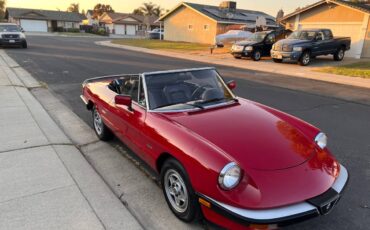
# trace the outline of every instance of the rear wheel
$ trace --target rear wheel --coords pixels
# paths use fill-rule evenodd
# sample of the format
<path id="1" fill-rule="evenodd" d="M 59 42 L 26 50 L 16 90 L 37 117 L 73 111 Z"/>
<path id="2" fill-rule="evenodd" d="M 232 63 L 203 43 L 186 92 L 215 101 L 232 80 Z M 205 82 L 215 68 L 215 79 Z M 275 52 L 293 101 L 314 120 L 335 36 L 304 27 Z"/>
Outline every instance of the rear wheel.
<path id="1" fill-rule="evenodd" d="M 311 60 L 310 52 L 306 51 L 305 51 L 300 58 L 298 62 L 300 64 L 298 65 L 305 66 L 306 66 L 310 64 Z"/>
<path id="2" fill-rule="evenodd" d="M 262 55 L 260 50 L 255 50 L 252 55 L 252 59 L 255 61 L 259 61 L 260 60 Z"/>
<path id="3" fill-rule="evenodd" d="M 273 58 L 273 62 L 278 63 L 282 63 L 283 61 L 284 60 L 280 59 Z"/>
<path id="4" fill-rule="evenodd" d="M 200 209 L 199 205 L 197 201 L 197 197 L 190 183 L 186 172 L 184 168 L 176 159 L 170 158 L 164 164 L 161 170 L 161 183 L 163 192 L 167 203 L 173 213 L 181 220 L 187 222 L 191 222 L 200 218 Z"/>
<path id="5" fill-rule="evenodd" d="M 92 110 L 92 113 L 94 130 L 99 139 L 105 141 L 112 139 L 113 135 L 111 131 L 104 123 L 99 112 L 96 108 L 96 106 L 94 106 Z"/>
<path id="6" fill-rule="evenodd" d="M 333 57 L 335 61 L 342 61 L 345 55 L 345 50 L 342 46 L 341 48 L 339 48 L 335 54 L 334 53 Z"/>

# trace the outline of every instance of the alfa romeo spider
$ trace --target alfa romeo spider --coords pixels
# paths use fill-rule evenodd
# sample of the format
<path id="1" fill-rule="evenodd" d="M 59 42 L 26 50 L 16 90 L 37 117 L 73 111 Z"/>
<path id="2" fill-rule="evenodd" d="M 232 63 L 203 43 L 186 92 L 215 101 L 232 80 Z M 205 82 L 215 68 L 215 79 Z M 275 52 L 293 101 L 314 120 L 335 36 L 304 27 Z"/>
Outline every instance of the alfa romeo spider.
<path id="1" fill-rule="evenodd" d="M 345 167 L 338 162 L 327 147 L 327 136 L 317 128 L 297 118 L 267 106 L 236 96 L 232 91 L 236 86 L 235 81 L 225 82 L 215 68 L 190 69 L 110 76 L 87 79 L 83 84 L 83 92 L 81 96 L 88 110 L 92 111 L 93 126 L 97 136 L 102 140 L 107 141 L 115 135 L 158 173 L 166 202 L 174 214 L 183 221 L 188 222 L 203 218 L 220 226 L 230 229 L 240 229 L 249 226 L 281 226 L 321 215 L 326 215 L 332 210 L 340 199 L 348 179 L 348 173 Z"/>

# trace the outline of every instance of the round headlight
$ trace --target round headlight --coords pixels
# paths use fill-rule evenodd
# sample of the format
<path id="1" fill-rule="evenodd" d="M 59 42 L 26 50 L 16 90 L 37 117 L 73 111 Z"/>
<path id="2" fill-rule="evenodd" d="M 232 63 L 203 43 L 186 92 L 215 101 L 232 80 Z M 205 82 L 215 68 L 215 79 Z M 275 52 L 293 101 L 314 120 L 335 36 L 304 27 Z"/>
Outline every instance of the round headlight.
<path id="1" fill-rule="evenodd" d="M 324 149 L 327 145 L 327 138 L 326 134 L 325 134 L 321 132 L 315 137 L 315 143 L 322 149 Z"/>
<path id="2" fill-rule="evenodd" d="M 252 51 L 253 49 L 253 47 L 252 46 L 248 46 L 244 49 L 248 51 Z"/>
<path id="3" fill-rule="evenodd" d="M 228 164 L 221 170 L 218 180 L 220 187 L 226 190 L 229 190 L 235 187 L 239 184 L 241 177 L 241 170 L 239 166 L 234 162 L 232 162 Z"/>

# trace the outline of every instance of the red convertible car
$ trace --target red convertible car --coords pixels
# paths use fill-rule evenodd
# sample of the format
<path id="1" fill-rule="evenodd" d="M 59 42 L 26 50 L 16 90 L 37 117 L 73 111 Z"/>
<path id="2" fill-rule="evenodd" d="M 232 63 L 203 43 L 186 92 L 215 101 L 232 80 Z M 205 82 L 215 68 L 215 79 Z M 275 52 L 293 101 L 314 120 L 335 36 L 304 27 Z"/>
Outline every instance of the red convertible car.
<path id="1" fill-rule="evenodd" d="M 164 195 L 171 210 L 179 219 L 188 222 L 204 217 L 215 224 L 230 229 L 240 229 L 249 226 L 281 226 L 316 216 L 328 214 L 338 202 L 348 179 L 347 170 L 336 160 L 327 147 L 327 136 L 315 127 L 287 114 L 261 104 L 235 96 L 232 91 L 236 86 L 234 80 L 226 83 L 214 67 L 156 72 L 131 75 L 108 76 L 89 79 L 84 82 L 82 99 L 92 113 L 95 132 L 101 140 L 109 140 L 114 134 L 154 169 L 159 174 Z"/>

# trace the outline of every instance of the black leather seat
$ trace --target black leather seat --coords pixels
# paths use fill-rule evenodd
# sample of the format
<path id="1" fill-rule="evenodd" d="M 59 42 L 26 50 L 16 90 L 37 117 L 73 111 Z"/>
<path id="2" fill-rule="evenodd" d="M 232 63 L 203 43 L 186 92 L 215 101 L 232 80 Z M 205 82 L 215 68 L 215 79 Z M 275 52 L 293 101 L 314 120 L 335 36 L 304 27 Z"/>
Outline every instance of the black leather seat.
<path id="1" fill-rule="evenodd" d="M 186 85 L 182 83 L 177 84 L 171 85 L 165 87 L 163 90 L 163 92 L 168 103 L 168 104 L 172 104 L 183 103 L 188 101 L 191 100 L 191 95 L 192 93 L 189 87 Z"/>

